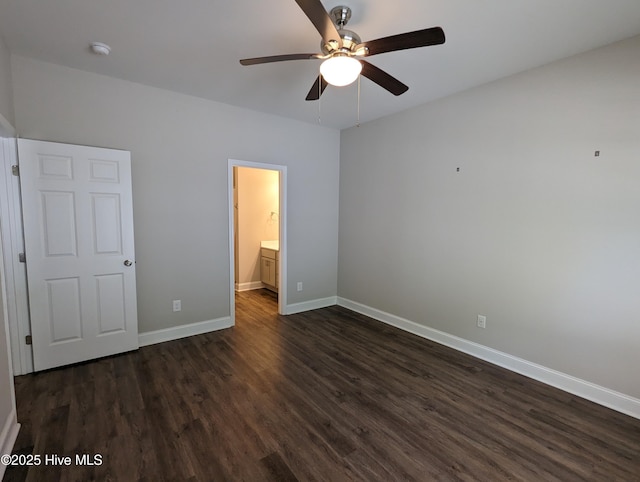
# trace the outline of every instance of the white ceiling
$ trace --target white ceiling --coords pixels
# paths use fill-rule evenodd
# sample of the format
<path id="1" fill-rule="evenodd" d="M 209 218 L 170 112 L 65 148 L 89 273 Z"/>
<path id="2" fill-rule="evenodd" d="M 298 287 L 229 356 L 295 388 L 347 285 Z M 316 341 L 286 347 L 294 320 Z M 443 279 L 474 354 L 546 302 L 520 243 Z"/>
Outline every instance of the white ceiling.
<path id="1" fill-rule="evenodd" d="M 303 100 L 318 74 L 319 60 L 305 60 L 244 67 L 237 61 L 242 58 L 291 53 L 319 52 L 320 36 L 294 0 L 0 0 L 0 31 L 10 51 L 20 55 L 313 123 L 318 122 L 319 109 L 322 125 L 343 128 L 357 124 L 357 83 L 345 88 L 328 87 L 319 103 Z M 390 0 L 383 2 L 371 0 L 323 0 L 326 9 L 345 3 L 354 13 L 348 27 L 367 40 L 439 25 L 444 29 L 447 39 L 444 45 L 382 54 L 367 59 L 411 87 L 408 92 L 397 98 L 365 78 L 361 81 L 360 122 L 364 122 L 406 109 L 517 72 L 640 34 L 640 0 Z M 89 53 L 90 41 L 101 41 L 113 47 L 110 57 L 100 57 Z"/>

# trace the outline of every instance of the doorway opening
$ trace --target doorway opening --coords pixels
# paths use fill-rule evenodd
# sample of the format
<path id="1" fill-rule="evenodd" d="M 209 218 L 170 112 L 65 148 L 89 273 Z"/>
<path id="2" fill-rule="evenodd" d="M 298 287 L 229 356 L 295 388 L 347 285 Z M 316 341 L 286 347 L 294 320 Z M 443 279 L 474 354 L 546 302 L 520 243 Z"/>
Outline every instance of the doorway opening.
<path id="1" fill-rule="evenodd" d="M 235 160 L 229 160 L 229 191 L 230 313 L 234 325 L 236 317 L 236 294 L 242 295 L 248 292 L 257 295 L 257 299 L 263 299 L 265 308 L 277 306 L 277 314 L 285 314 L 286 300 L 286 166 Z"/>

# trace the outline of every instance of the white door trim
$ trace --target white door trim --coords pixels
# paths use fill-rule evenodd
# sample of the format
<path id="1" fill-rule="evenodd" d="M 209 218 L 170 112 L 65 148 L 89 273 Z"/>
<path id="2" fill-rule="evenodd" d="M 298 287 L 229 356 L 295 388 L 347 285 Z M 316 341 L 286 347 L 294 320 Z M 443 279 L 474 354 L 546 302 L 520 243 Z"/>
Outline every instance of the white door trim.
<path id="1" fill-rule="evenodd" d="M 13 377 L 13 366 L 11 354 L 11 344 L 7 304 L 8 298 L 5 288 L 6 284 L 4 266 L 4 256 L 3 243 L 0 241 L 0 297 L 1 301 L 0 306 L 1 310 L 0 315 L 0 325 L 5 334 L 5 347 L 0 346 L 0 357 L 7 357 L 8 385 L 8 389 L 10 397 L 10 409 L 4 420 L 0 418 L 0 454 L 11 454 L 21 425 L 17 421 L 17 416 L 15 392 Z M 0 465 L 0 478 L 2 478 L 5 472 L 7 464 L 3 462 Z M 0 148 L 5 140 L 0 137 Z M 2 150 L 0 149 L 0 160 L 2 157 Z M 5 385 L 1 388 L 5 391 Z"/>
<path id="2" fill-rule="evenodd" d="M 21 213 L 21 203 L 18 177 L 12 175 L 11 165 L 18 165 L 17 150 L 17 141 L 13 132 L 5 129 L 0 129 L 0 224 L 2 228 L 1 240 L 4 250 L 4 262 L 5 288 L 7 296 L 7 306 L 11 354 L 14 373 L 15 376 L 33 372 L 32 346 L 26 345 L 25 337 L 31 334 L 28 305 L 26 271 L 26 265 L 18 261 L 18 254 L 24 251 L 24 244 Z"/>
<path id="3" fill-rule="evenodd" d="M 278 314 L 286 314 L 287 298 L 287 187 L 287 166 L 281 165 L 254 162 L 232 159 L 228 159 L 228 180 L 229 240 L 229 277 L 230 311 L 231 322 L 235 325 L 235 304 L 234 267 L 235 254 L 234 239 L 234 214 L 233 191 L 233 173 L 234 167 L 245 167 L 270 170 L 279 172 L 279 204 L 280 208 L 279 225 L 279 275 L 278 298 Z"/>
<path id="4" fill-rule="evenodd" d="M 15 288 L 13 269 L 13 255 L 14 249 L 12 240 L 14 236 L 11 220 L 11 194 L 6 186 L 12 181 L 11 166 L 16 157 L 14 151 L 16 150 L 15 131 L 9 122 L 0 114 L 0 267 L 0 298 L 2 298 L 2 314 L 0 318 L 6 337 L 6 346 L 0 348 L 0 352 L 7 350 L 4 356 L 8 357 L 8 368 L 10 376 L 14 374 L 14 356 L 19 360 L 19 353 L 16 349 L 12 334 L 15 330 L 10 324 L 17 321 L 14 311 L 15 299 L 13 295 Z M 9 383 L 10 398 L 11 402 L 10 411 L 4 420 L 0 419 L 0 454 L 11 454 L 21 425 L 17 422 L 17 415 L 14 383 L 11 376 Z M 6 468 L 5 464 L 0 464 L 0 480 L 4 475 Z"/>

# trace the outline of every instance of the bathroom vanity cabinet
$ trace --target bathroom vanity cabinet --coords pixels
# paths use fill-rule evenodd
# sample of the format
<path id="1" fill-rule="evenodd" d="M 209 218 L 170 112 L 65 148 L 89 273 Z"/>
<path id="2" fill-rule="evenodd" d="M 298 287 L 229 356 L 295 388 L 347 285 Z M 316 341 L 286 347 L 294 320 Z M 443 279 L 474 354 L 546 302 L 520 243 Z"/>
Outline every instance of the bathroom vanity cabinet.
<path id="1" fill-rule="evenodd" d="M 279 250 L 272 247 L 264 247 L 264 243 L 261 248 L 261 282 L 269 289 L 276 292 L 278 291 L 279 275 L 278 271 L 279 259 Z"/>

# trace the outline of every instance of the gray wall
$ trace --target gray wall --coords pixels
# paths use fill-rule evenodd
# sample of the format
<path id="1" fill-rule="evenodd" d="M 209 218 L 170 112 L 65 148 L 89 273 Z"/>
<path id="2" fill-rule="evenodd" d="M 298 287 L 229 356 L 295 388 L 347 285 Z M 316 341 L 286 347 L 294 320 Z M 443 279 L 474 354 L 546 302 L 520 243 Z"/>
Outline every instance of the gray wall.
<path id="1" fill-rule="evenodd" d="M 16 128 L 20 137 L 125 149 L 132 152 L 135 234 L 136 244 L 139 328 L 143 332 L 229 316 L 229 272 L 227 182 L 227 162 L 228 158 L 288 165 L 288 304 L 335 296 L 337 289 L 337 255 L 339 148 L 340 136 L 338 131 L 247 110 L 25 58 L 14 56 L 12 60 Z M 182 312 L 172 313 L 172 299 L 182 299 Z M 297 281 L 304 281 L 304 292 L 296 292 Z"/>
<path id="2" fill-rule="evenodd" d="M 9 51 L 8 51 L 0 33 L 0 113 L 10 124 L 14 125 L 14 112 L 12 88 L 10 57 Z"/>
<path id="3" fill-rule="evenodd" d="M 481 344 L 609 388 L 640 398 L 637 370 L 640 365 L 640 72 L 640 36 L 479 87 L 342 133 L 341 148 L 338 294 L 342 297 Z M 476 328 L 477 313 L 487 315 L 487 329 Z"/>

